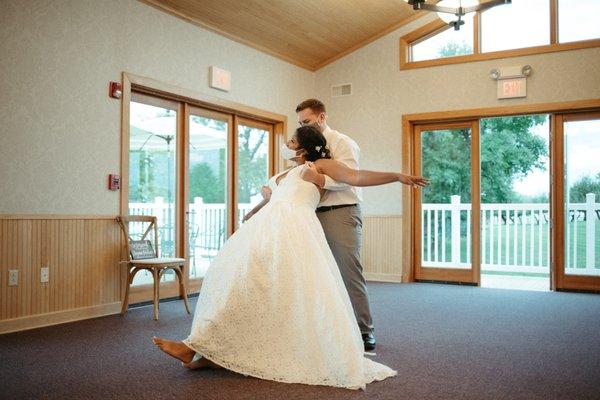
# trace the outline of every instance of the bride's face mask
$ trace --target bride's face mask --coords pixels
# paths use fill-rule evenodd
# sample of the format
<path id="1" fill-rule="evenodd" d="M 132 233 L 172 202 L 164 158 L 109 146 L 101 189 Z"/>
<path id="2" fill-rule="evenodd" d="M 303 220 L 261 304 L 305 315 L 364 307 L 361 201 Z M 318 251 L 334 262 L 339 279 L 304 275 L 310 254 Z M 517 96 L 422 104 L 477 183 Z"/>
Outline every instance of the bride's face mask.
<path id="1" fill-rule="evenodd" d="M 287 142 L 287 144 L 282 144 L 280 151 L 281 157 L 287 160 L 293 161 L 301 157 L 303 153 L 301 149 L 297 150 L 293 147 L 299 147 L 294 137 Z"/>
<path id="2" fill-rule="evenodd" d="M 286 160 L 290 160 L 291 161 L 300 157 L 301 157 L 301 154 L 297 154 L 297 151 L 289 148 L 287 145 L 283 144 L 280 150 L 280 153 L 282 157 Z"/>

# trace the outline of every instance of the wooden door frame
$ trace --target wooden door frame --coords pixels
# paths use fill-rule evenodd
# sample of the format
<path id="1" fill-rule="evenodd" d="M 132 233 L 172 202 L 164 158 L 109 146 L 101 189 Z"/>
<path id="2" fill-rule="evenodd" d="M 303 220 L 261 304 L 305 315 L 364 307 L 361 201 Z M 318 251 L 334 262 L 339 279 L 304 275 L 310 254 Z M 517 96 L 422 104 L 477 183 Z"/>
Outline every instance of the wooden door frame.
<path id="1" fill-rule="evenodd" d="M 526 115 L 530 114 L 551 114 L 581 112 L 600 110 L 600 98 L 574 101 L 518 105 L 514 106 L 495 107 L 408 114 L 402 115 L 402 170 L 407 173 L 416 174 L 414 166 L 415 126 L 421 124 L 458 121 L 491 117 Z M 415 242 L 414 197 L 411 193 L 411 189 L 403 185 L 402 190 L 403 227 L 402 232 L 403 241 L 402 246 L 402 264 L 403 268 L 402 277 L 402 282 L 413 282 L 415 278 L 415 259 L 414 254 Z M 556 265 L 555 254 L 551 255 L 551 289 L 556 289 L 552 275 Z M 557 188 L 551 191 L 550 205 L 552 206 Z M 554 130 L 553 121 L 551 121 L 552 137 Z M 554 248 L 554 235 L 552 235 L 552 248 Z"/>
<path id="2" fill-rule="evenodd" d="M 176 169 L 183 169 L 188 165 L 186 145 L 188 136 L 188 124 L 186 117 L 190 106 L 202 108 L 212 111 L 235 115 L 246 118 L 267 123 L 273 125 L 274 143 L 284 142 L 287 135 L 287 116 L 267 111 L 216 97 L 203 93 L 127 72 L 122 72 L 121 122 L 121 151 L 120 164 L 121 186 L 119 209 L 121 215 L 128 213 L 129 178 L 130 104 L 133 92 L 151 96 L 155 98 L 179 103 L 178 116 L 178 128 L 182 138 L 178 142 L 177 157 L 183 157 Z M 182 179 L 186 174 L 181 170 L 177 178 L 176 201 L 178 205 L 176 215 L 178 228 L 176 233 L 178 245 L 176 251 L 178 256 L 184 255 L 185 250 L 187 230 L 183 213 L 186 197 L 182 195 L 188 184 Z M 130 293 L 130 304 L 151 299 L 152 295 L 152 285 L 131 286 Z M 161 298 L 175 297 L 179 295 L 178 287 L 174 281 L 161 284 L 160 294 Z M 201 280 L 189 280 L 189 271 L 185 278 L 189 282 L 188 289 L 189 294 L 198 291 L 201 285 Z M 127 274 L 124 268 L 121 274 L 121 296 L 124 296 Z M 273 146 L 271 156 L 274 161 L 279 159 L 279 147 Z M 273 162 L 273 174 L 282 167 L 282 162 Z M 233 233 L 233 219 L 228 224 L 228 234 Z M 234 133 L 233 124 L 229 131 Z M 233 194 L 228 194 L 230 201 Z M 231 183 L 234 177 L 229 177 Z M 234 138 L 235 134 L 229 133 Z"/>
<path id="3" fill-rule="evenodd" d="M 471 247 L 471 268 L 467 269 L 462 268 L 420 267 L 421 261 L 421 251 L 416 251 L 421 248 L 421 200 L 422 190 L 412 190 L 412 199 L 415 209 L 413 213 L 414 241 L 415 245 L 412 249 L 414 262 L 414 280 L 436 280 L 480 285 L 479 231 L 480 225 L 480 183 L 479 174 L 475 172 L 479 167 L 479 120 L 472 119 L 462 121 L 443 122 L 419 124 L 414 124 L 414 131 L 413 162 L 415 171 L 421 171 L 421 133 L 425 131 L 452 129 L 471 129 L 471 200 L 471 235 L 473 243 Z"/>
<path id="4" fill-rule="evenodd" d="M 600 291 L 600 276 L 570 275 L 565 273 L 565 227 L 566 223 L 564 209 L 565 204 L 564 159 L 564 123 L 567 122 L 600 119 L 600 110 L 588 112 L 566 112 L 555 115 L 553 123 L 553 130 L 555 134 L 553 138 L 552 155 L 554 162 L 551 166 L 552 175 L 554 176 L 554 194 L 551 209 L 552 220 L 555 221 L 554 228 L 552 234 L 554 243 L 563 243 L 558 252 L 558 246 L 553 246 L 555 266 L 553 277 L 553 288 L 556 290 L 585 290 Z"/>

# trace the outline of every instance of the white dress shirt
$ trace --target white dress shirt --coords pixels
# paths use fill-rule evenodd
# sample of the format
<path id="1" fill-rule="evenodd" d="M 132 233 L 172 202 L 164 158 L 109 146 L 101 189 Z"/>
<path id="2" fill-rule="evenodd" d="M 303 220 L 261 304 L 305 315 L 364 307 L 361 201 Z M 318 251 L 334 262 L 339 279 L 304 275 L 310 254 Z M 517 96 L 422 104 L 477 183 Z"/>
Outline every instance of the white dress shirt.
<path id="1" fill-rule="evenodd" d="M 331 158 L 342 163 L 353 169 L 359 170 L 360 148 L 354 140 L 347 136 L 326 126 L 323 134 L 327 142 L 327 147 L 330 151 Z M 359 204 L 362 200 L 362 196 L 361 189 L 347 184 L 338 182 L 326 175 L 324 189 L 327 190 L 318 206 L 327 206 L 349 204 Z"/>

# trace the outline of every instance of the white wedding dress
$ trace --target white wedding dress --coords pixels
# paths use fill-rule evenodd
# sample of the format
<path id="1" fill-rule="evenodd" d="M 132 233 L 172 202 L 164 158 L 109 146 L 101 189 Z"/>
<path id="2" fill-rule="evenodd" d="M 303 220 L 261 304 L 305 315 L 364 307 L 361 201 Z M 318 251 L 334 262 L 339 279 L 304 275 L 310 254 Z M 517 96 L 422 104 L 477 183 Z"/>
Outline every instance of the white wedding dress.
<path id="1" fill-rule="evenodd" d="M 396 371 L 364 357 L 364 347 L 350 301 L 339 271 L 315 212 L 320 196 L 317 187 L 300 178 L 301 165 L 290 170 L 273 192 L 269 203 L 239 228 L 224 245 L 206 273 L 197 303 L 191 333 L 184 343 L 199 354 L 227 369 L 243 374 L 274 381 L 363 389 L 367 383 L 396 375 Z"/>

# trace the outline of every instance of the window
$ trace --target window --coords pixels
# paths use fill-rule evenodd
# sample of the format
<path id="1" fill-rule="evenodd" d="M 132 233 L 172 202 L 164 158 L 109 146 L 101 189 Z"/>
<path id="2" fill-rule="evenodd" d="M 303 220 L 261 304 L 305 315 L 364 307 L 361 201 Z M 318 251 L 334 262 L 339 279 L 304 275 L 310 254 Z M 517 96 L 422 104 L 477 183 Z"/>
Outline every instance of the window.
<path id="1" fill-rule="evenodd" d="M 481 13 L 481 51 L 484 53 L 496 51 L 523 48 L 550 44 L 550 4 L 548 0 L 513 0 L 512 4 L 492 8 Z"/>
<path id="2" fill-rule="evenodd" d="M 563 43 L 600 38 L 600 1 L 596 0 L 580 0 L 576 2 L 569 0 L 558 0 L 558 35 L 558 39 L 559 43 Z"/>
<path id="3" fill-rule="evenodd" d="M 465 24 L 456 32 L 439 18 L 400 38 L 400 69 L 406 69 L 510 57 L 600 46 L 600 24 L 597 19 L 600 14 L 600 1 L 594 0 L 571 1 L 567 0 L 513 0 L 512 4 L 498 6 L 465 18 Z"/>
<path id="4" fill-rule="evenodd" d="M 473 27 L 473 18 L 466 18 L 465 23 L 460 30 L 449 29 L 445 29 L 441 32 L 428 37 L 419 42 L 412 45 L 411 53 L 413 61 L 417 61 L 471 54 L 473 53 L 473 37 L 472 33 Z"/>

